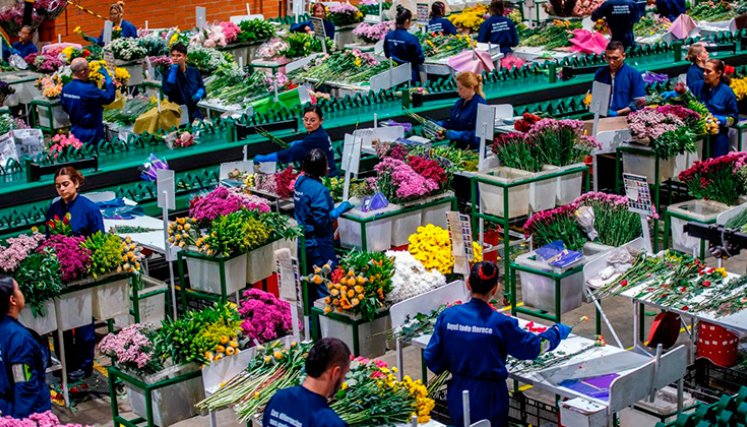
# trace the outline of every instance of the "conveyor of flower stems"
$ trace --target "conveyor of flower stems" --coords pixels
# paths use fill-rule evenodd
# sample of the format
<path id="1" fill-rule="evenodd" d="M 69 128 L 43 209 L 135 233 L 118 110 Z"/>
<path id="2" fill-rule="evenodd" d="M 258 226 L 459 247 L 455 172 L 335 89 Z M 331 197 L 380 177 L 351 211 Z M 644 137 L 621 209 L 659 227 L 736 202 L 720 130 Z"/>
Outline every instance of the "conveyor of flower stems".
<path id="1" fill-rule="evenodd" d="M 191 193 L 217 184 L 219 163 L 242 159 L 245 145 L 249 157 L 274 151 L 280 148 L 250 127 L 272 130 L 273 135 L 285 141 L 298 139 L 300 111 L 283 109 L 265 114 L 243 117 L 237 121 L 223 120 L 201 126 L 201 141 L 197 146 L 170 151 L 161 140 L 148 135 L 134 136 L 126 143 L 117 140 L 103 143 L 97 151 L 87 148 L 68 156 L 58 158 L 40 157 L 33 162 L 40 166 L 50 166 L 66 162 L 97 157 L 98 170 L 86 170 L 86 192 L 111 190 L 121 197 L 127 197 L 141 203 L 146 210 L 155 213 L 156 184 L 140 180 L 139 169 L 151 153 L 168 161 L 170 168 L 176 172 L 178 204 L 185 207 Z M 591 86 L 594 69 L 606 64 L 600 55 L 569 58 L 557 63 L 533 64 L 518 69 L 494 71 L 486 76 L 485 91 L 489 104 L 513 104 L 516 114 L 539 111 L 557 117 L 580 117 L 586 114 L 582 99 Z M 0 236 L 13 234 L 42 223 L 46 209 L 51 199 L 56 196 L 51 174 L 32 181 L 28 176 L 28 164 L 17 164 L 0 174 Z M 339 154 L 344 134 L 359 128 L 373 127 L 374 112 L 380 121 L 391 120 L 402 122 L 412 122 L 405 112 L 401 93 L 398 89 L 320 101 L 325 117 L 324 124 Z M 686 72 L 689 63 L 683 60 L 677 61 L 675 53 L 682 45 L 663 44 L 638 46 L 629 54 L 627 62 L 638 69 L 665 74 L 674 77 Z M 409 111 L 438 120 L 446 118 L 457 96 L 453 79 L 429 82 L 422 106 L 410 106 Z M 747 64 L 747 41 L 740 36 L 725 33 L 716 37 L 714 41 L 731 49 L 717 53 L 718 57 L 735 66 Z M 249 127 L 250 135 L 245 136 L 247 128 L 237 137 L 237 124 Z"/>

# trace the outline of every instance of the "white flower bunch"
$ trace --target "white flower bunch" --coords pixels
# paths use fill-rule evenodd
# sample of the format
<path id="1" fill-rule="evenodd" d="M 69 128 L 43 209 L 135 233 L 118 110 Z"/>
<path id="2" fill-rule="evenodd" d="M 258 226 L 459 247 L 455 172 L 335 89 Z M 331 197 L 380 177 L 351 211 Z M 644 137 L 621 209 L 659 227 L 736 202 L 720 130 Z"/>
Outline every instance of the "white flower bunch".
<path id="1" fill-rule="evenodd" d="M 413 255 L 406 251 L 387 251 L 386 255 L 390 257 L 394 257 L 394 266 L 395 270 L 392 280 L 393 289 L 387 296 L 387 301 L 392 304 L 396 303 L 432 290 L 446 284 L 446 277 L 437 270 L 428 271 Z"/>

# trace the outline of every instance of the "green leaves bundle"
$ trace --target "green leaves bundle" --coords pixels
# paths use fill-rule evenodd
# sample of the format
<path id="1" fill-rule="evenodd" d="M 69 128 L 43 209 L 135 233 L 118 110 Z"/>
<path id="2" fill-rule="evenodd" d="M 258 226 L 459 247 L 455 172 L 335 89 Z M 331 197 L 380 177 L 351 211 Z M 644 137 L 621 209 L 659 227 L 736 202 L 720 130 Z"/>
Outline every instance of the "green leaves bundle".
<path id="1" fill-rule="evenodd" d="M 321 41 L 317 38 L 311 35 L 304 33 L 291 33 L 285 40 L 288 44 L 288 48 L 281 51 L 280 54 L 288 58 L 296 58 L 308 56 L 313 53 L 322 52 L 322 48 Z M 324 38 L 327 45 L 327 50 L 328 52 L 332 50 L 333 44 L 332 40 L 328 38 Z"/>
<path id="2" fill-rule="evenodd" d="M 81 246 L 91 251 L 91 263 L 89 269 L 89 273 L 96 279 L 98 275 L 116 271 L 122 264 L 123 258 L 123 243 L 121 238 L 115 234 L 103 233 L 99 231 L 86 238 Z"/>
<path id="3" fill-rule="evenodd" d="M 59 296 L 62 290 L 62 282 L 60 265 L 52 249 L 48 248 L 38 253 L 33 253 L 28 255 L 20 264 L 17 270 L 13 276 L 18 283 L 20 289 L 24 295 L 26 303 L 30 306 L 32 313 L 35 317 L 45 316 L 44 305 L 47 301 Z"/>
<path id="4" fill-rule="evenodd" d="M 273 24 L 267 21 L 257 19 L 242 21 L 239 25 L 240 31 L 236 40 L 240 43 L 250 43 L 268 40 L 275 35 L 275 28 Z"/>
<path id="5" fill-rule="evenodd" d="M 498 158 L 503 166 L 533 172 L 537 172 L 542 169 L 542 165 L 533 148 L 533 143 L 521 134 L 515 133 L 501 134 L 494 140 L 491 148 Z"/>

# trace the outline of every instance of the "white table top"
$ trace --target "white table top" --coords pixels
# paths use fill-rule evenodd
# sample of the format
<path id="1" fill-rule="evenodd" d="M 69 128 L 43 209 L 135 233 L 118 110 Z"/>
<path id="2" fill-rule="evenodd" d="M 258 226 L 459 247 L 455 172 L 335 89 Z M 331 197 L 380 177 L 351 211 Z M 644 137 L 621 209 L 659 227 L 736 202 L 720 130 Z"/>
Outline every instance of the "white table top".
<path id="1" fill-rule="evenodd" d="M 121 226 L 142 227 L 156 230 L 142 233 L 117 233 L 122 237 L 129 237 L 135 242 L 148 249 L 162 254 L 166 254 L 166 246 L 163 232 L 164 228 L 162 219 L 148 216 L 138 216 L 132 219 L 104 219 L 104 224 L 106 231 L 115 226 Z"/>

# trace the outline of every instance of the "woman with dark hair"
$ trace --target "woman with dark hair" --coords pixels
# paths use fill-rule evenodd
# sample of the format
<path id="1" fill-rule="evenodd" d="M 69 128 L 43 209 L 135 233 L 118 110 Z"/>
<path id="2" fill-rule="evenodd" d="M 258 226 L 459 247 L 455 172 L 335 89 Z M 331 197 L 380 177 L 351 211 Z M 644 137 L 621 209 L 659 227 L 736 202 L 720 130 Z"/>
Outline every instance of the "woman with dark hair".
<path id="1" fill-rule="evenodd" d="M 327 12 L 324 3 L 315 3 L 312 7 L 312 16 L 323 20 L 325 31 L 325 35 L 327 38 L 334 39 L 335 31 L 335 25 L 326 19 Z M 310 20 L 290 25 L 290 32 L 298 32 L 313 33 L 313 26 Z"/>
<path id="2" fill-rule="evenodd" d="M 0 410 L 3 416 L 21 419 L 35 413 L 44 412 L 51 409 L 50 393 L 45 380 L 46 362 L 48 358 L 47 350 L 41 345 L 32 332 L 19 323 L 18 318 L 25 305 L 24 295 L 20 290 L 17 282 L 7 275 L 0 273 Z"/>
<path id="3" fill-rule="evenodd" d="M 427 27 L 428 32 L 437 33 L 441 33 L 445 35 L 453 35 L 457 34 L 457 29 L 449 20 L 445 18 L 445 4 L 441 1 L 437 1 L 432 4 L 431 9 L 430 20 Z"/>
<path id="4" fill-rule="evenodd" d="M 738 121 L 739 116 L 736 97 L 733 91 L 729 86 L 730 79 L 725 73 L 725 64 L 720 59 L 711 59 L 706 62 L 703 71 L 704 80 L 695 82 L 688 88 L 697 99 L 705 104 L 709 111 L 719 121 L 719 133 L 711 141 L 710 152 L 712 157 L 716 157 L 727 154 L 729 150 L 729 128 Z"/>
<path id="5" fill-rule="evenodd" d="M 396 28 L 388 32 L 384 40 L 384 52 L 386 57 L 392 59 L 399 65 L 406 63 L 410 63 L 412 67 L 411 72 L 411 82 L 416 83 L 420 81 L 420 65 L 424 63 L 425 59 L 420 42 L 416 36 L 408 32 L 412 22 L 412 12 L 398 4 L 396 11 L 397 11 L 395 22 Z"/>
<path id="6" fill-rule="evenodd" d="M 337 262 L 334 250 L 334 221 L 343 213 L 353 207 L 348 201 L 342 202 L 336 209 L 329 190 L 321 181 L 321 177 L 327 175 L 328 168 L 326 154 L 321 150 L 315 147 L 307 153 L 303 161 L 302 173 L 296 180 L 294 190 L 294 216 L 299 226 L 303 229 L 305 240 L 305 247 L 298 250 L 305 250 L 306 256 L 306 263 L 308 267 L 316 266 L 321 267 L 327 263 L 333 268 Z M 315 299 L 321 298 L 327 295 L 327 290 L 322 286 L 318 286 L 311 290 L 311 296 Z"/>
<path id="7" fill-rule="evenodd" d="M 60 198 L 51 203 L 46 216 L 47 222 L 55 220 L 62 220 L 69 214 L 69 225 L 74 235 L 87 237 L 99 231 L 105 232 L 102 215 L 97 205 L 89 199 L 79 194 L 78 190 L 84 182 L 84 177 L 78 170 L 72 167 L 63 167 L 55 172 L 55 187 Z M 94 349 L 96 340 L 94 327 L 93 323 L 70 331 L 64 331 L 66 364 L 68 368 L 68 376 L 71 381 L 76 381 L 91 375 L 93 367 Z M 47 229 L 47 235 L 52 230 Z"/>
<path id="8" fill-rule="evenodd" d="M 499 45 L 502 53 L 507 54 L 512 52 L 512 48 L 517 46 L 519 42 L 518 34 L 514 24 L 510 18 L 503 16 L 504 8 L 503 0 L 493 0 L 490 5 L 490 9 L 491 17 L 485 20 L 480 26 L 477 41 L 481 43 L 489 43 Z"/>
<path id="9" fill-rule="evenodd" d="M 472 267 L 466 286 L 471 291 L 471 299 L 464 304 L 447 308 L 438 316 L 432 337 L 424 353 L 424 359 L 429 369 L 437 374 L 448 371 L 453 375 L 448 387 L 447 402 L 450 417 L 457 427 L 463 426 L 462 393 L 468 389 L 470 398 L 470 412 L 474 421 L 488 419 L 493 427 L 503 427 L 508 425 L 508 399 L 506 359 L 508 355 L 521 360 L 533 360 L 543 353 L 554 349 L 570 334 L 571 328 L 562 324 L 556 324 L 538 336 L 519 327 L 517 319 L 496 312 L 489 303 L 499 289 L 499 274 L 497 266 L 490 262 L 480 262 Z"/>
<path id="10" fill-rule="evenodd" d="M 329 168 L 328 175 L 332 177 L 338 176 L 339 172 L 335 163 L 330 137 L 326 131 L 322 126 L 323 122 L 323 114 L 321 108 L 316 105 L 310 105 L 305 108 L 303 118 L 303 123 L 307 132 L 303 139 L 291 142 L 290 147 L 283 150 L 265 155 L 257 155 L 254 159 L 255 163 L 273 162 L 288 163 L 300 162 L 313 149 L 317 149 L 322 150 L 329 161 L 328 166 Z"/>

